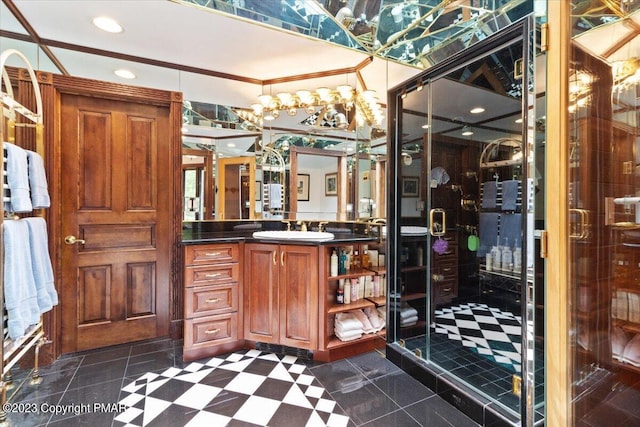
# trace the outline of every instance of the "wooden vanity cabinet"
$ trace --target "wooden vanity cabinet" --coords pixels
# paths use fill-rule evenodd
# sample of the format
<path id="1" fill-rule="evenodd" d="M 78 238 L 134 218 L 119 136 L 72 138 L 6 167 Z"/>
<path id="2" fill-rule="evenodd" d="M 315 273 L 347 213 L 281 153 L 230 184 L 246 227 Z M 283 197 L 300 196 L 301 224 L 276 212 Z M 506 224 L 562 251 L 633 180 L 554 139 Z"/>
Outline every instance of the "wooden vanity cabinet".
<path id="1" fill-rule="evenodd" d="M 288 346 L 310 350 L 317 348 L 318 324 L 318 246 L 246 243 L 244 253 L 244 338 L 251 341 Z"/>
<path id="2" fill-rule="evenodd" d="M 242 316 L 240 312 L 240 302 L 242 298 L 242 270 L 240 257 L 244 243 L 212 244 L 190 245 L 184 247 L 184 310 L 185 314 L 183 360 L 189 361 L 231 351 L 242 347 Z"/>

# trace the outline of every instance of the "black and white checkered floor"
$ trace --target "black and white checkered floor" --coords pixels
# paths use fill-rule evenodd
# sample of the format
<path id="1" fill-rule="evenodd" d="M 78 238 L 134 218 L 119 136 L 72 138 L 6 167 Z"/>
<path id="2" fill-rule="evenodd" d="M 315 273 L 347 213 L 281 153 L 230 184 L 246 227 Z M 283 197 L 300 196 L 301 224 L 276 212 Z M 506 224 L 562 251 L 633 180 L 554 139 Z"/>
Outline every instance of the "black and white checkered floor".
<path id="1" fill-rule="evenodd" d="M 497 308 L 491 307 L 486 304 L 474 303 L 469 303 L 435 310 L 434 322 L 432 326 L 436 333 L 445 334 L 451 340 L 459 341 L 464 346 L 510 369 L 516 373 L 521 373 L 521 332 L 522 326 L 521 317 L 509 312 L 504 312 Z"/>
<path id="2" fill-rule="evenodd" d="M 293 417 L 300 421 L 300 426 L 347 426 L 349 418 L 334 411 L 339 408 L 318 381 L 296 357 L 263 352 L 256 350 L 249 350 L 211 359 L 205 362 L 194 362 L 181 369 L 171 367 L 160 373 L 148 373 L 122 388 L 123 393 L 129 393 L 118 402 L 129 407 L 114 419 L 126 426 L 151 426 L 159 420 L 178 420 L 186 426 L 203 426 L 244 425 L 271 426 L 286 425 Z"/>

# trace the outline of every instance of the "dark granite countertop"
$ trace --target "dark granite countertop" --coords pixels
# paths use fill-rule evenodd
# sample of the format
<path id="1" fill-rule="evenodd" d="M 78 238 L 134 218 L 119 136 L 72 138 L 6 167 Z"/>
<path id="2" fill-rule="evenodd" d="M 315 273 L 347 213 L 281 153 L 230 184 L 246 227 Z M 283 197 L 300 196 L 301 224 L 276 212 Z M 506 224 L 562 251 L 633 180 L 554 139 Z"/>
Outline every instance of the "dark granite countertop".
<path id="1" fill-rule="evenodd" d="M 187 245 L 211 243 L 225 243 L 242 241 L 249 242 L 278 243 L 305 245 L 331 245 L 355 242 L 377 242 L 376 238 L 368 235 L 351 233 L 334 233 L 334 240 L 316 241 L 285 239 L 257 239 L 253 237 L 253 231 L 205 231 L 183 230 L 181 241 L 183 245 Z"/>

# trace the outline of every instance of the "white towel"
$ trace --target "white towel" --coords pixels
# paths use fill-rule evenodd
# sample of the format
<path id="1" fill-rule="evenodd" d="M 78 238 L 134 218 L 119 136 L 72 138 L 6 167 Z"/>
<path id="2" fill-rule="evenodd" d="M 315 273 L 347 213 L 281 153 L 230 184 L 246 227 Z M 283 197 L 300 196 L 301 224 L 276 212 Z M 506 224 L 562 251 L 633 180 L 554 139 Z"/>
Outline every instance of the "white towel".
<path id="1" fill-rule="evenodd" d="M 364 313 L 370 321 L 375 333 L 379 331 L 385 327 L 385 322 L 380 316 L 376 308 L 372 307 L 367 307 L 364 309 Z"/>
<path id="2" fill-rule="evenodd" d="M 336 314 L 335 319 L 335 324 L 340 326 L 341 329 L 346 331 L 349 330 L 362 330 L 363 326 L 361 322 L 350 312 L 340 313 Z"/>
<path id="3" fill-rule="evenodd" d="M 16 339 L 22 337 L 29 326 L 39 322 L 40 316 L 37 300 L 37 293 L 31 265 L 31 256 L 28 226 L 26 222 L 21 220 L 7 220 L 3 222 L 4 244 L 4 294 L 8 320 L 8 331 L 10 339 Z"/>
<path id="4" fill-rule="evenodd" d="M 353 332 L 346 334 L 341 333 L 337 331 L 336 332 L 336 337 L 342 341 L 349 341 L 357 339 L 361 337 L 363 333 L 359 332 Z"/>
<path id="5" fill-rule="evenodd" d="M 32 265 L 33 273 L 37 295 L 37 300 L 40 313 L 44 313 L 50 310 L 53 306 L 58 304 L 58 296 L 54 284 L 54 276 L 48 248 L 47 226 L 45 220 L 39 217 L 32 217 L 23 219 L 27 224 L 29 231 L 29 241 L 31 252 Z"/>
<path id="6" fill-rule="evenodd" d="M 401 323 L 400 321 L 401 326 L 410 326 L 416 324 L 418 320 L 418 315 L 404 319 L 401 319 Z"/>
<path id="7" fill-rule="evenodd" d="M 48 185 L 43 160 L 41 156 L 37 153 L 29 150 L 25 150 L 27 154 L 28 162 L 28 172 L 31 195 L 31 201 L 34 209 L 50 207 L 50 197 L 48 191 Z"/>
<path id="8" fill-rule="evenodd" d="M 370 333 L 374 332 L 374 329 L 371 323 L 368 318 L 362 310 L 355 310 L 351 312 L 356 316 L 356 317 L 362 324 L 362 329 L 364 333 Z"/>
<path id="9" fill-rule="evenodd" d="M 283 190 L 281 184 L 268 184 L 269 192 L 269 208 L 274 209 L 283 209 L 282 202 L 282 194 Z"/>
<path id="10" fill-rule="evenodd" d="M 337 323 L 334 327 L 334 331 L 336 334 L 347 335 L 357 334 L 361 334 L 364 332 L 362 328 L 354 329 L 349 329 L 345 330 L 338 324 Z"/>
<path id="11" fill-rule="evenodd" d="M 637 367 L 640 367 L 640 334 L 637 334 L 629 341 L 625 348 L 623 356 L 623 361 L 631 364 Z"/>
<path id="12" fill-rule="evenodd" d="M 403 308 L 400 313 L 401 320 L 402 319 L 409 318 L 415 316 L 419 315 L 418 314 L 417 310 L 414 308 L 408 307 L 410 308 Z"/>
<path id="13" fill-rule="evenodd" d="M 27 155 L 26 151 L 14 144 L 4 142 L 3 146 L 7 153 L 7 180 L 10 192 L 11 204 L 5 204 L 5 210 L 9 212 L 32 212 L 32 207 L 29 189 L 29 184 Z"/>

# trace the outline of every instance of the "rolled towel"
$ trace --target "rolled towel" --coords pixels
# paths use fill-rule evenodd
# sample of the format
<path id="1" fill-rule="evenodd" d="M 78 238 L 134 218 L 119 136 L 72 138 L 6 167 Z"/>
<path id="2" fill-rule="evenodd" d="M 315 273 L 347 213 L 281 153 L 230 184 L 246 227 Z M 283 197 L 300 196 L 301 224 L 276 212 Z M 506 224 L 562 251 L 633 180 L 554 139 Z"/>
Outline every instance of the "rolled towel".
<path id="1" fill-rule="evenodd" d="M 611 339 L 612 353 L 612 357 L 619 360 L 623 360 L 623 356 L 625 348 L 629 340 L 624 330 L 618 327 L 614 327 L 612 330 Z"/>
<path id="2" fill-rule="evenodd" d="M 28 172 L 31 195 L 31 201 L 34 209 L 50 207 L 50 197 L 48 191 L 48 185 L 43 160 L 41 156 L 37 153 L 29 150 L 25 150 L 28 158 Z"/>
<path id="3" fill-rule="evenodd" d="M 383 320 L 384 321 L 386 322 L 386 311 L 385 307 L 378 307 L 377 310 L 378 313 Z"/>
<path id="4" fill-rule="evenodd" d="M 370 322 L 375 332 L 377 332 L 384 328 L 385 322 L 380 316 L 376 308 L 372 307 L 366 307 L 364 310 L 364 314 L 366 315 Z"/>
<path id="5" fill-rule="evenodd" d="M 362 329 L 364 333 L 370 333 L 374 332 L 374 329 L 371 323 L 368 318 L 362 310 L 353 310 L 352 312 L 361 323 L 362 325 Z"/>
<path id="6" fill-rule="evenodd" d="M 342 330 L 363 330 L 363 325 L 356 317 L 353 313 L 349 312 L 345 312 L 336 314 L 335 319 L 335 324 L 340 326 Z"/>
<path id="7" fill-rule="evenodd" d="M 7 153 L 7 181 L 10 192 L 10 204 L 5 205 L 5 210 L 11 212 L 32 212 L 32 206 L 30 194 L 28 170 L 27 154 L 25 150 L 14 144 L 4 142 L 3 145 Z"/>
<path id="8" fill-rule="evenodd" d="M 401 319 L 409 318 L 415 316 L 419 315 L 418 314 L 417 310 L 414 308 L 408 307 L 410 308 L 405 308 L 401 310 L 400 315 Z"/>
<path id="9" fill-rule="evenodd" d="M 623 357 L 623 361 L 631 364 L 637 367 L 640 367 L 640 334 L 636 334 L 628 343 L 625 347 Z"/>

